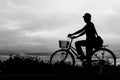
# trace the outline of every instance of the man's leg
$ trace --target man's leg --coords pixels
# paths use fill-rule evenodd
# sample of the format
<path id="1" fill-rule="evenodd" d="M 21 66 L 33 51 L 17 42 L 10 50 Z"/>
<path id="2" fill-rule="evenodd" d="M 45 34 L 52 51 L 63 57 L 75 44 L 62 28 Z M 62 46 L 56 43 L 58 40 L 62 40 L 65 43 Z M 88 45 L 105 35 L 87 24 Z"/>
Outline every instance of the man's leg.
<path id="1" fill-rule="evenodd" d="M 93 50 L 92 46 L 87 45 L 86 48 L 86 53 L 87 63 L 88 67 L 91 67 L 91 63 L 92 51 Z"/>
<path id="2" fill-rule="evenodd" d="M 81 46 L 85 46 L 86 45 L 86 41 L 84 40 L 80 41 L 76 41 L 75 44 L 78 55 L 84 56 L 83 50 L 82 50 Z"/>

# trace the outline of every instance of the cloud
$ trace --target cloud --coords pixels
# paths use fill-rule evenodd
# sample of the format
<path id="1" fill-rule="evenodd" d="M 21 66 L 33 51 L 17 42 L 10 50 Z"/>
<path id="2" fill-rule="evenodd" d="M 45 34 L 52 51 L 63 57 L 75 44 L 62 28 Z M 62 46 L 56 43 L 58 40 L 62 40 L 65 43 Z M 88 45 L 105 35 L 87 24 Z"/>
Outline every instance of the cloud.
<path id="1" fill-rule="evenodd" d="M 85 12 L 90 12 L 92 15 L 92 19 L 95 24 L 96 27 L 98 32 L 102 35 L 104 39 L 109 40 L 113 40 L 119 39 L 119 34 L 120 36 L 119 29 L 120 29 L 119 26 L 120 17 L 119 13 L 120 13 L 119 5 L 120 1 L 118 0 L 90 0 L 92 1 L 86 0 L 1 0 L 0 3 L 0 29 L 0 44 L 2 44 L 2 46 L 1 47 L 5 45 L 8 46 L 15 46 L 13 47 L 19 46 L 24 47 L 34 46 L 38 47 L 38 46 L 43 49 L 42 47 L 47 48 L 51 46 L 52 44 L 56 44 L 53 42 L 58 40 L 58 38 L 63 38 L 65 39 L 67 34 L 70 33 L 72 33 L 81 28 L 85 25 L 83 21 L 82 17 Z M 48 43 L 49 45 L 49 46 L 47 45 Z M 47 40 L 49 39 L 50 41 Z"/>
<path id="2" fill-rule="evenodd" d="M 101 34 L 104 39 L 111 40 L 120 39 L 120 35 L 115 33 L 103 33 L 105 34 Z"/>

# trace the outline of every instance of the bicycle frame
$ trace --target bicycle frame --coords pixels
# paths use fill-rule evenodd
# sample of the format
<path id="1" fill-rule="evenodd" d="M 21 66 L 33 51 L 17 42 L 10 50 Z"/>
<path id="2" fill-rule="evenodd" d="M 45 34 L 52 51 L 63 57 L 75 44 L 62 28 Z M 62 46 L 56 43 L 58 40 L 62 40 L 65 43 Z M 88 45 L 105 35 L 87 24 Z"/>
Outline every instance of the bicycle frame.
<path id="1" fill-rule="evenodd" d="M 71 46 L 73 41 L 74 40 L 68 37 L 70 41 L 69 40 L 70 43 L 67 49 L 69 51 L 75 55 L 75 56 L 79 56 L 77 54 L 77 52 L 75 48 Z"/>
<path id="2" fill-rule="evenodd" d="M 78 56 L 77 52 L 75 48 L 71 46 L 73 41 L 73 39 L 69 37 L 68 38 L 70 43 L 67 49 L 69 51 L 75 55 L 76 56 Z M 104 45 L 104 46 L 100 48 L 107 49 L 105 47 L 109 46 L 108 45 Z M 94 53 L 95 50 L 98 50 L 96 49 L 95 48 L 92 52 Z M 103 52 L 103 59 L 104 57 L 104 50 Z"/>

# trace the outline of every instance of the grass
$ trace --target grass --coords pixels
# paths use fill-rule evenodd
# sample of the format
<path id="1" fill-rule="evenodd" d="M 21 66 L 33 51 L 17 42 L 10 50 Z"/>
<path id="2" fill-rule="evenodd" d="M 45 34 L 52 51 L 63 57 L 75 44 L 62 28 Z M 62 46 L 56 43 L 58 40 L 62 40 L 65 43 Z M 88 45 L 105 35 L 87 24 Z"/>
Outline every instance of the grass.
<path id="1" fill-rule="evenodd" d="M 102 76 L 116 75 L 120 75 L 120 67 L 119 65 L 115 67 L 111 66 L 107 66 L 104 68 L 104 72 L 103 70 L 101 75 L 101 73 L 99 73 L 99 67 L 97 66 L 89 68 L 88 67 L 72 66 L 65 63 L 64 64 L 58 63 L 57 63 L 53 65 L 49 64 L 50 63 L 45 63 L 42 59 L 35 57 L 25 57 L 18 54 L 14 55 L 10 55 L 8 59 L 4 61 L 0 61 L 0 70 L 1 70 L 0 74 L 33 74 L 48 75 L 63 75 L 72 76 L 70 75 L 75 76 L 87 76 L 85 75 L 92 76 L 99 76 L 104 75 Z"/>

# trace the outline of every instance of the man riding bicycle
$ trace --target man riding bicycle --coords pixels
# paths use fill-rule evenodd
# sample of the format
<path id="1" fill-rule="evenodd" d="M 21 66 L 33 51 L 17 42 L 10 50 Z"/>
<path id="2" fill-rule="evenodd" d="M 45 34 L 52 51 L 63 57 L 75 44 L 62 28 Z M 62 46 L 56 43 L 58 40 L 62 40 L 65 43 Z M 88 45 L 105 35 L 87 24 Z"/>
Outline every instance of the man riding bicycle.
<path id="1" fill-rule="evenodd" d="M 94 47 L 94 45 L 92 44 L 94 44 L 97 33 L 94 25 L 91 21 L 91 14 L 89 13 L 85 13 L 83 17 L 86 24 L 83 28 L 77 31 L 72 34 L 68 34 L 68 37 L 70 37 L 74 39 L 74 38 L 78 38 L 78 37 L 83 35 L 86 34 L 86 40 L 76 41 L 75 44 L 76 49 L 79 56 L 78 58 L 82 60 L 83 61 L 85 57 L 85 56 L 82 50 L 81 46 L 85 46 L 86 48 L 86 55 L 88 62 L 87 60 L 88 64 L 91 60 L 91 57 L 92 51 Z M 73 36 L 76 35 L 78 36 Z"/>

